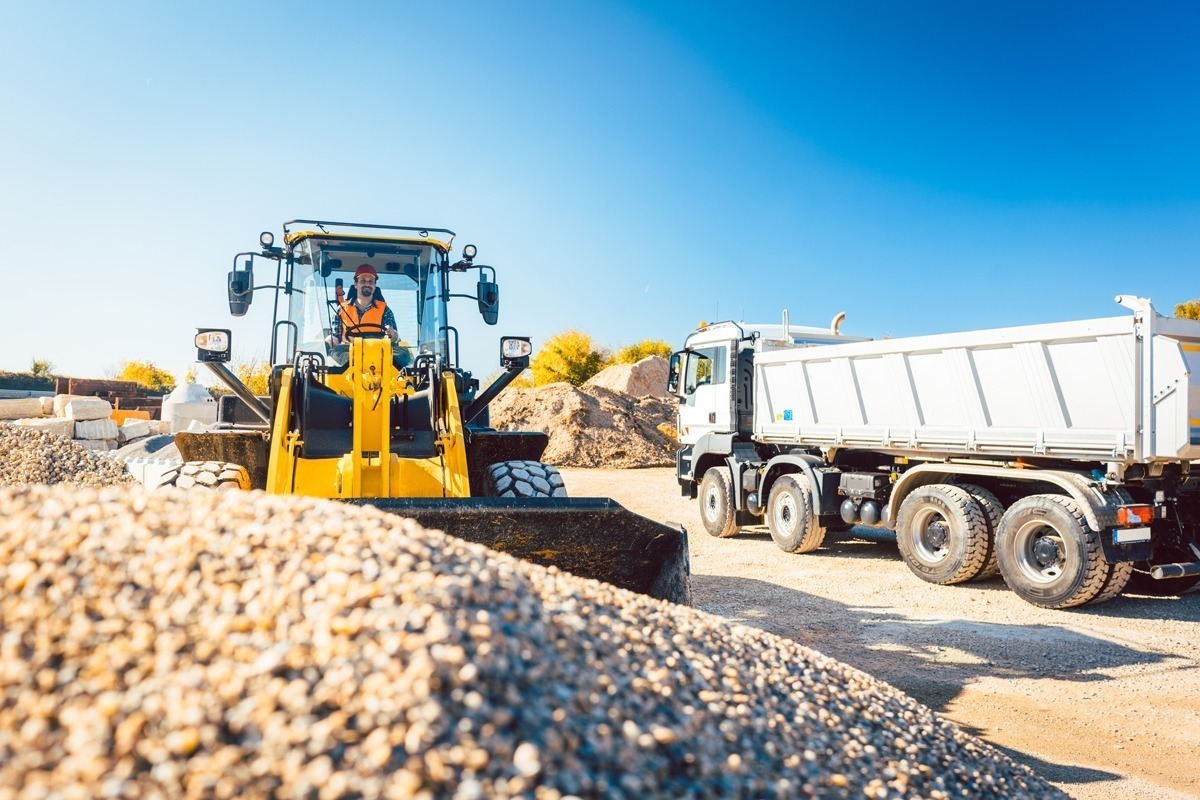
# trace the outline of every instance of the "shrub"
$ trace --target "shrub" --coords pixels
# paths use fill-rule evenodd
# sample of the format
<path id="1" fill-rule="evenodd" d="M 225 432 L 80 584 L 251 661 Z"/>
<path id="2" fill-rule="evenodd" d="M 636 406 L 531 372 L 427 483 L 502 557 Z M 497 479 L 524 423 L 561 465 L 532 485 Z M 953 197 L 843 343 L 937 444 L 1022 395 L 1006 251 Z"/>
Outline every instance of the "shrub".
<path id="1" fill-rule="evenodd" d="M 608 351 L 594 343 L 590 335 L 574 330 L 567 330 L 550 338 L 533 359 L 531 365 L 534 387 L 561 381 L 577 386 L 581 385 L 603 368 L 609 359 Z"/>
<path id="2" fill-rule="evenodd" d="M 173 374 L 160 368 L 151 361 L 128 360 L 122 362 L 115 377 L 117 380 L 132 381 L 137 383 L 152 392 L 161 393 L 171 392 L 175 385 L 175 380 Z"/>
<path id="3" fill-rule="evenodd" d="M 265 360 L 250 360 L 237 362 L 232 365 L 232 371 L 255 395 L 264 396 L 269 394 L 269 380 L 271 369 L 270 363 Z"/>
<path id="4" fill-rule="evenodd" d="M 1200 320 L 1200 300 L 1193 300 L 1175 305 L 1174 317 L 1196 320 Z"/>
<path id="5" fill-rule="evenodd" d="M 647 339 L 623 348 L 618 351 L 614 359 L 614 363 L 635 363 L 650 356 L 660 356 L 667 359 L 674 351 L 670 344 L 662 340 Z"/>

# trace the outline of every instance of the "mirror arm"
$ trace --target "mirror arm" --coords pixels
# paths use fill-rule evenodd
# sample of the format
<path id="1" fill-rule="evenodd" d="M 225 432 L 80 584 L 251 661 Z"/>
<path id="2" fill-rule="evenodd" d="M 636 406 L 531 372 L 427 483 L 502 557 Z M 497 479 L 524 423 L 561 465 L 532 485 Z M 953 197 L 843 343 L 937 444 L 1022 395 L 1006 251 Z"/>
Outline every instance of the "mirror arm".
<path id="1" fill-rule="evenodd" d="M 528 367 L 528 359 L 526 358 L 508 368 L 473 401 L 463 413 L 463 425 L 466 426 L 482 413 L 492 401 L 520 375 Z"/>

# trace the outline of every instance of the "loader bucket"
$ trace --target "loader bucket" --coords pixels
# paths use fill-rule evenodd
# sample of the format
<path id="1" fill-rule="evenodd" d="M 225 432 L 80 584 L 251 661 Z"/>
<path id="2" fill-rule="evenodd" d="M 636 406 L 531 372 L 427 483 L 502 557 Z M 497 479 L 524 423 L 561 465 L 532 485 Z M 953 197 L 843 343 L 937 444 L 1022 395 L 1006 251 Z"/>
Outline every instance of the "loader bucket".
<path id="1" fill-rule="evenodd" d="M 581 577 L 592 578 L 654 597 L 684 604 L 690 604 L 689 559 L 686 530 L 658 523 L 633 513 L 608 498 L 472 498 L 468 499 L 412 498 L 365 498 L 347 501 L 373 507 L 415 520 L 421 525 L 543 565 L 552 565 Z"/>

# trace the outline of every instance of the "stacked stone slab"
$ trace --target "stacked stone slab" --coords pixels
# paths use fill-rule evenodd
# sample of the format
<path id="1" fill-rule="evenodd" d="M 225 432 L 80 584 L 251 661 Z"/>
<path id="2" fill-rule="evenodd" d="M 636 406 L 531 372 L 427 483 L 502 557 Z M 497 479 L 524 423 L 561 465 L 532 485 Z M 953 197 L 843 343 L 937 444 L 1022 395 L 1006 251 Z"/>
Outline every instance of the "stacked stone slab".
<path id="1" fill-rule="evenodd" d="M 68 394 L 60 394 L 53 397 L 41 397 L 0 400 L 0 420 L 10 421 L 13 425 L 41 430 L 74 441 L 81 447 L 88 450 L 111 451 L 122 445 L 164 432 L 164 425 L 157 420 L 129 419 L 120 424 L 112 418 L 113 406 L 108 400 L 99 397 Z"/>

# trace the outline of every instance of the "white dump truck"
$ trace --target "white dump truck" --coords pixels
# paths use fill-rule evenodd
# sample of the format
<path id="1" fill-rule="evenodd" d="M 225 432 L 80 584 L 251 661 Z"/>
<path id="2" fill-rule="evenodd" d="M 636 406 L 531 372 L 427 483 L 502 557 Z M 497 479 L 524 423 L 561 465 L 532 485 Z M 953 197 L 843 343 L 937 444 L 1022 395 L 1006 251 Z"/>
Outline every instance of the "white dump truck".
<path id="1" fill-rule="evenodd" d="M 860 524 L 892 527 L 903 559 L 915 574 L 930 583 L 953 584 L 1001 574 L 1011 589 L 1036 606 L 1062 608 L 1112 599 L 1131 583 L 1165 592 L 1182 592 L 1200 582 L 1200 468 L 1191 469 L 1200 456 L 1200 322 L 1159 316 L 1149 300 L 1123 295 L 1116 299 L 1132 316 L 885 340 L 853 338 L 839 333 L 840 317 L 828 328 L 767 325 L 726 322 L 700 326 L 671 358 L 669 388 L 679 399 L 677 473 L 684 494 L 700 500 L 701 519 L 708 533 L 722 538 L 765 522 L 776 545 L 792 554 L 820 548 L 827 533 Z"/>

